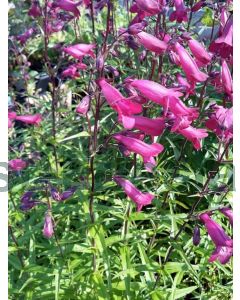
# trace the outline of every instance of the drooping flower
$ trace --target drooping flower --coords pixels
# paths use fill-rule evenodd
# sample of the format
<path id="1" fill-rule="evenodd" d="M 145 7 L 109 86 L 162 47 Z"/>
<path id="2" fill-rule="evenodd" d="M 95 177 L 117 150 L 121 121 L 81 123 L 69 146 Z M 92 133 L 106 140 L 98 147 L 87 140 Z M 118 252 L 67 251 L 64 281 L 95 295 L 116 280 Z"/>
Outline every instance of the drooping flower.
<path id="1" fill-rule="evenodd" d="M 63 50 L 65 52 L 69 55 L 75 58 L 80 60 L 81 61 L 84 56 L 88 55 L 94 58 L 95 56 L 95 55 L 92 49 L 96 48 L 95 47 L 95 44 L 75 44 L 77 45 L 67 46 L 69 47 L 64 47 Z"/>
<path id="2" fill-rule="evenodd" d="M 177 73 L 176 76 L 177 80 L 179 84 L 183 89 L 186 93 L 186 97 L 187 99 L 188 95 L 191 95 L 195 93 L 195 85 L 193 84 L 188 83 L 188 81 L 183 77 L 182 77 L 180 73 Z"/>
<path id="3" fill-rule="evenodd" d="M 88 95 L 86 96 L 81 100 L 76 109 L 76 112 L 82 115 L 86 115 L 89 109 L 90 102 L 90 98 Z"/>
<path id="4" fill-rule="evenodd" d="M 31 28 L 27 30 L 24 33 L 17 36 L 16 38 L 23 46 L 27 41 L 27 40 L 31 38 L 35 32 L 35 29 Z"/>
<path id="5" fill-rule="evenodd" d="M 163 106 L 166 112 L 169 110 L 176 116 L 187 116 L 193 120 L 198 117 L 198 113 L 196 108 L 188 108 L 178 97 L 184 95 L 175 88 L 167 88 L 155 82 L 148 80 L 134 80 L 129 84 L 141 92 L 142 95 L 152 101 L 157 103 L 162 106 Z"/>
<path id="6" fill-rule="evenodd" d="M 80 14 L 80 12 L 77 7 L 80 4 L 78 3 L 73 2 L 75 1 L 69 0 L 55 0 L 53 4 L 53 8 L 58 7 L 62 9 L 63 10 L 73 13 L 76 18 L 79 18 Z"/>
<path id="7" fill-rule="evenodd" d="M 233 213 L 232 209 L 228 207 L 225 207 L 219 210 L 228 218 L 231 225 L 233 226 Z"/>
<path id="8" fill-rule="evenodd" d="M 212 254 L 208 262 L 212 262 L 218 259 L 222 264 L 226 264 L 230 259 L 232 255 L 233 240 L 227 235 L 223 229 L 218 223 L 211 219 L 208 213 L 204 213 L 199 216 L 199 218 L 204 224 L 207 230 L 207 231 L 216 247 L 215 251 Z"/>
<path id="9" fill-rule="evenodd" d="M 20 115 L 15 117 L 15 121 L 16 120 L 20 121 L 26 124 L 32 125 L 36 125 L 37 126 L 41 123 L 42 119 L 42 118 L 41 114 L 37 114 L 33 115 Z"/>
<path id="10" fill-rule="evenodd" d="M 226 59 L 227 58 L 231 55 L 233 54 L 233 18 L 234 17 L 230 16 L 227 22 L 224 27 L 222 35 L 215 40 L 210 44 L 209 49 L 211 52 L 219 54 L 222 58 Z"/>
<path id="11" fill-rule="evenodd" d="M 20 171 L 27 167 L 27 163 L 24 160 L 20 159 L 12 159 L 14 160 L 10 160 L 8 163 L 10 168 L 14 171 Z"/>
<path id="12" fill-rule="evenodd" d="M 136 0 L 135 2 L 138 8 L 143 11 L 148 13 L 149 15 L 153 15 L 157 14 L 161 11 L 160 4 L 158 0 Z"/>
<path id="13" fill-rule="evenodd" d="M 8 112 L 8 128 L 12 128 L 13 126 L 13 122 L 11 121 L 15 120 L 15 119 L 17 115 L 15 112 L 10 112 L 12 111 Z"/>
<path id="14" fill-rule="evenodd" d="M 212 108 L 214 111 L 210 115 L 209 119 L 205 122 L 206 127 L 213 131 L 216 135 L 224 141 L 226 142 L 233 137 L 233 110 L 232 108 L 228 109 L 221 106 L 215 105 L 213 105 Z"/>
<path id="15" fill-rule="evenodd" d="M 113 179 L 116 183 L 122 187 L 129 198 L 136 204 L 138 212 L 142 210 L 143 206 L 145 206 L 151 204 L 155 196 L 153 194 L 147 193 L 143 193 L 134 186 L 130 181 L 123 178 L 119 176 L 114 176 Z"/>
<path id="16" fill-rule="evenodd" d="M 186 75 L 187 79 L 191 82 L 199 82 L 206 81 L 208 77 L 208 75 L 200 71 L 196 63 L 190 55 L 184 48 L 185 47 L 181 46 L 177 41 L 174 46 L 174 50 L 178 56 L 181 66 L 183 69 Z"/>
<path id="17" fill-rule="evenodd" d="M 166 51 L 167 47 L 167 43 L 164 41 L 160 40 L 154 36 L 150 34 L 143 31 L 142 31 L 136 34 L 136 36 L 137 38 L 139 43 L 146 48 L 146 49 L 158 54 L 162 54 Z"/>
<path id="18" fill-rule="evenodd" d="M 42 14 L 41 8 L 38 0 L 33 0 L 32 4 L 28 12 L 28 15 L 33 17 L 34 18 L 41 16 Z"/>
<path id="19" fill-rule="evenodd" d="M 233 95 L 233 85 L 231 73 L 225 60 L 223 60 L 222 63 L 221 73 L 222 85 L 225 92 L 230 98 L 232 101 Z"/>
<path id="20" fill-rule="evenodd" d="M 23 211 L 27 211 L 31 209 L 42 202 L 34 200 L 33 201 L 32 197 L 34 193 L 33 191 L 28 191 L 24 193 L 21 198 L 21 202 L 20 209 Z"/>
<path id="21" fill-rule="evenodd" d="M 44 225 L 43 230 L 43 235 L 47 238 L 49 239 L 50 238 L 53 236 L 54 232 L 53 220 L 50 212 L 47 212 L 45 215 Z"/>
<path id="22" fill-rule="evenodd" d="M 207 132 L 205 129 L 199 128 L 195 128 L 191 126 L 187 126 L 189 127 L 182 129 L 178 129 L 177 132 L 185 137 L 188 141 L 192 142 L 193 145 L 196 150 L 197 150 L 201 149 L 201 145 L 200 143 L 201 139 L 202 139 L 208 136 Z"/>
<path id="23" fill-rule="evenodd" d="M 75 64 L 71 65 L 66 69 L 62 72 L 62 76 L 65 77 L 69 77 L 73 79 L 79 78 L 80 76 L 80 74 Z"/>
<path id="24" fill-rule="evenodd" d="M 129 99 L 124 97 L 119 91 L 108 83 L 107 82 L 104 78 L 97 80 L 97 83 L 100 87 L 102 92 L 108 103 L 111 107 L 121 115 L 122 114 L 127 116 L 140 113 L 142 112 L 142 107 L 139 103 L 135 103 Z"/>
<path id="25" fill-rule="evenodd" d="M 169 17 L 169 20 L 172 22 L 176 20 L 178 23 L 187 22 L 188 20 L 187 14 L 188 10 L 185 6 L 183 0 L 174 0 L 175 11 L 172 12 Z"/>
<path id="26" fill-rule="evenodd" d="M 164 149 L 164 148 L 161 144 L 155 143 L 154 143 L 150 145 L 138 139 L 126 136 L 120 133 L 118 133 L 111 136 L 120 143 L 124 145 L 130 152 L 133 152 L 138 154 L 142 156 L 145 167 L 147 171 L 152 172 L 152 169 L 156 164 L 154 157 L 158 156 Z"/>
<path id="27" fill-rule="evenodd" d="M 196 40 L 192 39 L 188 40 L 188 45 L 192 53 L 196 59 L 204 65 L 206 65 L 211 62 L 212 56 L 213 56 L 212 54 L 207 52 L 205 48 L 201 43 Z"/>
<path id="28" fill-rule="evenodd" d="M 161 135 L 165 127 L 165 123 L 164 118 L 159 118 L 151 119 L 146 117 L 140 116 L 126 116 L 122 115 L 121 122 L 122 122 L 125 129 L 131 129 L 135 128 L 140 130 L 149 135 L 153 136 L 157 136 Z"/>
<path id="29" fill-rule="evenodd" d="M 77 187 L 72 187 L 68 189 L 62 193 L 61 192 L 61 197 L 60 201 L 63 201 L 68 199 L 74 194 L 77 189 Z"/>
<path id="30" fill-rule="evenodd" d="M 201 0 L 197 2 L 196 2 L 191 9 L 192 12 L 196 12 L 201 9 L 201 8 L 205 6 L 206 0 Z"/>

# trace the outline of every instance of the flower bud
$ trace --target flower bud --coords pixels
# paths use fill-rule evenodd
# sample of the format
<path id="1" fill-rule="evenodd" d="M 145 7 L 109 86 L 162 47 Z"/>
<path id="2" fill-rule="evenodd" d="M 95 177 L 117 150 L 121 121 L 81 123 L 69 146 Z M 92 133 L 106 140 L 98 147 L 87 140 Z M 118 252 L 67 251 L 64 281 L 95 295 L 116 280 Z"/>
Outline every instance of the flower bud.
<path id="1" fill-rule="evenodd" d="M 104 58 L 102 54 L 101 54 L 97 57 L 96 62 L 96 67 L 99 72 L 101 72 L 104 66 Z"/>
<path id="2" fill-rule="evenodd" d="M 200 242 L 200 230 L 199 226 L 196 225 L 194 229 L 193 238 L 193 244 L 196 246 L 198 246 Z"/>
<path id="3" fill-rule="evenodd" d="M 52 237 L 54 233 L 54 229 L 52 217 L 50 213 L 48 211 L 45 215 L 44 226 L 43 230 L 43 234 L 46 238 L 50 238 Z"/>

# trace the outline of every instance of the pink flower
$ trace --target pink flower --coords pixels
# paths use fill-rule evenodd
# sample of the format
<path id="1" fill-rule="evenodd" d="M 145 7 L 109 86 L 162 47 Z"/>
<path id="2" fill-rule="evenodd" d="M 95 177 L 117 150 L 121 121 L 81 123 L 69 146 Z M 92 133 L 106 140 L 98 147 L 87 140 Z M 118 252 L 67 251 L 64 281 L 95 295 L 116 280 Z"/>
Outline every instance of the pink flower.
<path id="1" fill-rule="evenodd" d="M 186 94 L 186 99 L 188 95 L 191 95 L 195 93 L 195 85 L 188 83 L 188 81 L 183 77 L 182 77 L 180 73 L 177 73 L 176 76 L 178 82 L 181 87 L 185 90 Z"/>
<path id="2" fill-rule="evenodd" d="M 160 105 L 163 106 L 166 112 L 169 110 L 177 116 L 187 116 L 192 120 L 198 117 L 197 109 L 193 108 L 188 108 L 178 97 L 184 95 L 175 88 L 167 88 L 155 82 L 148 80 L 133 80 L 130 85 L 139 90 L 143 96 Z"/>
<path id="3" fill-rule="evenodd" d="M 228 109 L 221 106 L 215 105 L 212 107 L 214 111 L 210 116 L 209 120 L 207 120 L 205 124 L 207 128 L 208 128 L 213 131 L 216 135 L 224 141 L 229 141 L 233 136 L 233 110 L 232 108 Z"/>
<path id="4" fill-rule="evenodd" d="M 76 112 L 83 115 L 86 115 L 89 109 L 90 102 L 90 98 L 88 95 L 84 97 L 78 105 L 76 109 Z"/>
<path id="5" fill-rule="evenodd" d="M 42 118 L 41 114 L 36 114 L 34 115 L 24 115 L 16 116 L 15 120 L 17 120 L 27 124 L 34 125 L 38 126 L 42 120 Z"/>
<path id="6" fill-rule="evenodd" d="M 176 42 L 174 46 L 174 50 L 178 56 L 180 61 L 180 63 L 186 75 L 187 79 L 191 82 L 199 82 L 206 81 L 206 80 L 208 77 L 209 76 L 200 71 L 196 63 L 192 58 L 188 52 L 177 42 Z"/>
<path id="7" fill-rule="evenodd" d="M 210 217 L 207 213 L 204 213 L 199 216 L 199 218 L 204 224 L 210 236 L 216 247 L 215 251 L 212 254 L 209 260 L 209 262 L 214 262 L 217 258 L 222 264 L 226 264 L 228 262 L 232 255 L 232 251 L 233 243 L 232 239 L 228 236 L 226 234 L 221 226 L 213 220 Z"/>
<path id="8" fill-rule="evenodd" d="M 62 76 L 65 77 L 69 77 L 75 79 L 79 77 L 80 77 L 79 71 L 78 70 L 75 64 L 74 64 L 72 65 L 71 65 L 66 69 L 62 72 Z"/>
<path id="9" fill-rule="evenodd" d="M 29 38 L 31 38 L 35 31 L 33 28 L 31 28 L 27 30 L 22 34 L 17 36 L 16 38 L 22 45 L 26 43 Z"/>
<path id="10" fill-rule="evenodd" d="M 14 160 L 10 160 L 9 163 L 8 162 L 10 168 L 14 171 L 20 171 L 25 168 L 27 167 L 27 163 L 24 160 L 20 159 L 12 159 Z"/>
<path id="11" fill-rule="evenodd" d="M 233 85 L 231 73 L 225 60 L 222 60 L 221 76 L 223 89 L 224 90 L 226 94 L 228 94 L 231 100 L 232 100 L 233 96 Z"/>
<path id="12" fill-rule="evenodd" d="M 52 237 L 54 233 L 54 231 L 53 220 L 51 215 L 48 211 L 45 215 L 44 225 L 43 232 L 44 237 L 48 238 L 48 239 Z"/>
<path id="13" fill-rule="evenodd" d="M 152 35 L 147 33 L 143 31 L 142 31 L 137 34 L 136 35 L 140 44 L 144 46 L 146 49 L 158 54 L 162 54 L 166 51 L 167 47 L 167 43 L 164 41 L 160 40 Z"/>
<path id="14" fill-rule="evenodd" d="M 205 0 L 201 0 L 199 1 L 193 5 L 193 6 L 191 10 L 193 12 L 195 12 L 199 10 L 204 6 L 205 6 L 205 2 L 207 2 Z"/>
<path id="15" fill-rule="evenodd" d="M 66 47 L 63 48 L 63 51 L 77 59 L 81 60 L 85 55 L 88 55 L 94 58 L 95 56 L 94 52 L 91 50 L 95 48 L 95 44 L 77 44 L 75 45 L 74 45 Z"/>
<path id="16" fill-rule="evenodd" d="M 201 145 L 200 143 L 201 139 L 207 137 L 208 135 L 205 129 L 201 129 L 195 128 L 191 126 L 187 126 L 189 127 L 182 129 L 178 129 L 178 131 L 177 132 L 184 136 L 188 141 L 192 142 L 193 145 L 196 150 L 197 150 L 201 149 Z"/>
<path id="17" fill-rule="evenodd" d="M 113 179 L 116 183 L 122 187 L 127 195 L 137 206 L 137 210 L 138 212 L 142 210 L 142 207 L 147 205 L 151 204 L 155 196 L 153 194 L 147 193 L 143 193 L 134 186 L 130 181 L 123 178 L 119 176 L 114 176 Z"/>
<path id="18" fill-rule="evenodd" d="M 121 122 L 122 122 L 125 129 L 131 129 L 135 128 L 140 130 L 149 135 L 154 136 L 159 136 L 163 131 L 165 127 L 165 122 L 163 118 L 161 118 L 151 119 L 146 117 L 140 116 L 126 116 L 122 115 L 122 117 Z"/>
<path id="19" fill-rule="evenodd" d="M 207 65 L 211 60 L 213 55 L 207 52 L 203 45 L 196 40 L 192 39 L 188 40 L 188 45 L 191 51 L 195 58 L 199 61 L 204 65 Z"/>
<path id="20" fill-rule="evenodd" d="M 100 87 L 102 92 L 108 103 L 111 107 L 121 115 L 122 114 L 128 116 L 133 114 L 137 114 L 142 112 L 142 107 L 139 103 L 135 103 L 129 99 L 125 98 L 119 91 L 108 83 L 107 82 L 104 78 L 97 80 L 97 83 Z"/>
<path id="21" fill-rule="evenodd" d="M 231 55 L 233 54 L 233 16 L 229 17 L 228 21 L 224 27 L 222 35 L 210 44 L 209 50 L 212 52 L 219 54 L 222 58 L 226 59 L 227 58 Z"/>
<path id="22" fill-rule="evenodd" d="M 142 156 L 145 167 L 147 171 L 151 172 L 154 165 L 155 167 L 155 162 L 154 157 L 161 153 L 164 149 L 164 148 L 161 144 L 155 143 L 154 143 L 150 145 L 138 139 L 130 137 L 125 136 L 122 134 L 118 133 L 113 135 L 113 138 L 125 146 L 126 146 L 129 151 L 132 152 L 136 153 Z"/>
<path id="23" fill-rule="evenodd" d="M 28 12 L 28 15 L 33 17 L 34 18 L 41 16 L 42 14 L 41 8 L 38 0 L 33 0 L 32 4 Z"/>
<path id="24" fill-rule="evenodd" d="M 8 128 L 12 128 L 13 124 L 12 121 L 15 120 L 15 119 L 17 115 L 15 112 L 8 112 Z"/>
<path id="25" fill-rule="evenodd" d="M 80 13 L 77 7 L 80 4 L 78 3 L 73 2 L 75 1 L 67 0 L 56 0 L 53 5 L 53 9 L 54 7 L 58 7 L 62 9 L 63 10 L 68 11 L 73 13 L 75 17 L 79 18 L 80 14 Z"/>
<path id="26" fill-rule="evenodd" d="M 232 209 L 230 209 L 229 207 L 225 207 L 219 210 L 228 218 L 231 225 L 233 225 L 233 213 Z"/>
<path id="27" fill-rule="evenodd" d="M 150 15 L 154 15 L 159 13 L 161 10 L 158 0 L 137 0 L 135 1 L 138 8 L 142 11 L 146 12 Z"/>
<path id="28" fill-rule="evenodd" d="M 187 22 L 188 20 L 187 14 L 188 10 L 185 6 L 183 0 L 174 0 L 175 10 L 176 11 L 173 11 L 169 17 L 169 20 L 172 22 L 176 20 L 178 23 Z"/>

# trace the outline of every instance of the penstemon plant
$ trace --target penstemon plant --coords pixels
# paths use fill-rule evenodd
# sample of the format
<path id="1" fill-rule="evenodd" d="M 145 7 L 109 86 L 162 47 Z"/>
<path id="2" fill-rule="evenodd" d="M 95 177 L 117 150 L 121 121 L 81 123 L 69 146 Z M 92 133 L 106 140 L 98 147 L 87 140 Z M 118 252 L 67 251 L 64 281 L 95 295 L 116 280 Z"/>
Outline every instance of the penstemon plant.
<path id="1" fill-rule="evenodd" d="M 233 250 L 232 227 L 233 221 L 231 203 L 233 184 L 232 150 L 233 130 L 233 89 L 232 78 L 233 56 L 233 22 L 232 1 L 136 0 L 131 1 L 101 0 L 45 0 L 15 1 L 9 10 L 10 48 L 9 66 L 10 72 L 9 94 L 11 99 L 8 116 L 10 185 L 9 192 L 10 275 L 9 280 L 11 299 L 144 299 L 232 299 L 232 254 Z"/>

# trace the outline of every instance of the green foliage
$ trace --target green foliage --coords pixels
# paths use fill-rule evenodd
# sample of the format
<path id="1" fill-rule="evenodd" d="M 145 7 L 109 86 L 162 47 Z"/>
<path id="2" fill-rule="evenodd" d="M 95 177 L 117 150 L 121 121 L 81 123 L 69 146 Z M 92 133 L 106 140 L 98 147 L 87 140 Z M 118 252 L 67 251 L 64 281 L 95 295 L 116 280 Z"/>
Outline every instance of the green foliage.
<path id="1" fill-rule="evenodd" d="M 147 173 L 140 158 L 137 159 L 137 173 L 134 179 L 133 156 L 127 158 L 123 157 L 112 139 L 105 147 L 105 141 L 118 116 L 105 103 L 101 109 L 98 142 L 100 149 L 95 154 L 95 181 L 94 202 L 95 221 L 92 225 L 89 214 L 89 180 L 90 182 L 88 143 L 90 137 L 86 118 L 76 116 L 75 107 L 79 99 L 85 95 L 90 76 L 87 72 L 74 82 L 66 82 L 67 89 L 72 91 L 76 97 L 71 108 L 61 105 L 57 111 L 58 116 L 56 142 L 51 135 L 51 99 L 49 91 L 43 98 L 36 92 L 35 88 L 29 89 L 29 98 L 37 100 L 37 107 L 32 107 L 32 113 L 39 112 L 45 117 L 39 127 L 16 128 L 10 133 L 9 144 L 14 150 L 10 153 L 10 159 L 20 156 L 28 159 L 34 151 L 40 154 L 41 159 L 35 161 L 18 175 L 10 172 L 9 197 L 9 223 L 12 229 L 9 239 L 9 299 L 28 300 L 46 299 L 53 300 L 93 300 L 150 299 L 154 300 L 197 299 L 206 300 L 231 299 L 232 289 L 232 262 L 224 266 L 218 263 L 209 263 L 208 259 L 214 249 L 205 229 L 201 227 L 201 243 L 197 247 L 192 244 L 193 230 L 196 220 L 193 216 L 176 242 L 172 239 L 187 218 L 189 210 L 198 198 L 209 171 L 215 166 L 218 150 L 218 141 L 215 135 L 211 134 L 206 138 L 200 151 L 194 151 L 191 143 L 187 142 L 180 162 L 181 148 L 185 140 L 177 134 L 166 131 L 156 140 L 164 145 L 165 150 L 157 159 L 157 166 L 152 174 Z M 20 199 L 23 193 L 33 187 L 41 187 L 41 179 L 47 179 L 61 190 L 66 190 L 69 186 L 77 185 L 78 189 L 71 198 L 61 203 L 54 202 L 52 208 L 55 224 L 55 237 L 49 240 L 43 237 L 42 230 L 46 208 L 42 205 L 24 213 L 19 209 Z M 138 56 L 140 52 L 122 48 L 118 57 L 110 56 L 106 64 L 118 67 L 121 77 L 115 80 L 116 85 L 132 74 L 144 79 L 149 72 L 151 57 L 143 64 L 139 65 Z M 139 189 L 155 193 L 155 198 L 153 203 L 137 214 L 134 205 L 111 179 L 116 174 L 127 176 Z M 225 198 L 220 194 L 205 194 L 194 215 L 210 209 L 215 209 L 231 203 L 231 192 Z M 209 190 L 214 190 L 224 184 L 232 187 L 232 164 L 220 165 L 220 171 L 217 177 L 210 182 Z M 54 62 L 58 60 L 55 51 L 51 51 L 56 42 L 75 43 L 76 39 L 73 29 L 69 27 L 66 31 L 53 35 L 50 40 L 49 51 Z M 43 37 L 39 35 L 28 43 L 25 50 L 30 60 L 43 60 Z M 90 21 L 82 11 L 78 24 L 80 29 L 80 40 L 86 43 L 93 42 Z M 117 27 L 126 26 L 127 15 L 118 5 L 115 11 Z M 216 211 L 215 218 L 230 236 L 232 232 L 223 215 Z M 103 30 L 106 19 L 106 9 L 98 15 L 97 30 Z M 212 26 L 212 11 L 206 8 L 202 23 L 207 26 Z M 13 25 L 20 22 L 22 26 L 30 21 L 20 20 L 20 13 L 16 8 L 11 29 L 15 32 Z M 53 145 L 57 148 L 59 165 L 57 174 L 54 160 Z M 151 110 L 151 117 L 158 117 L 161 109 L 155 105 Z M 174 249 L 167 263 L 163 263 L 171 245 Z M 169 62 L 166 58 L 163 67 L 163 72 L 169 72 Z M 196 100 L 197 95 L 185 101 L 186 106 Z M 221 104 L 221 99 L 210 92 L 212 98 Z M 92 268 L 93 254 L 96 258 L 96 270 Z M 36 74 L 32 73 L 32 84 L 36 84 Z M 90 126 L 94 126 L 94 117 L 90 114 Z M 232 160 L 232 151 L 229 147 L 228 160 Z M 39 193 L 41 200 L 46 201 L 44 194 Z M 24 142 L 24 150 L 20 151 L 19 146 Z M 101 45 L 102 39 L 99 33 L 97 39 Z M 204 105 L 209 105 L 210 97 Z M 199 94 L 201 83 L 197 89 Z M 122 127 L 117 125 L 116 131 Z M 174 72 L 179 70 L 171 67 Z"/>

